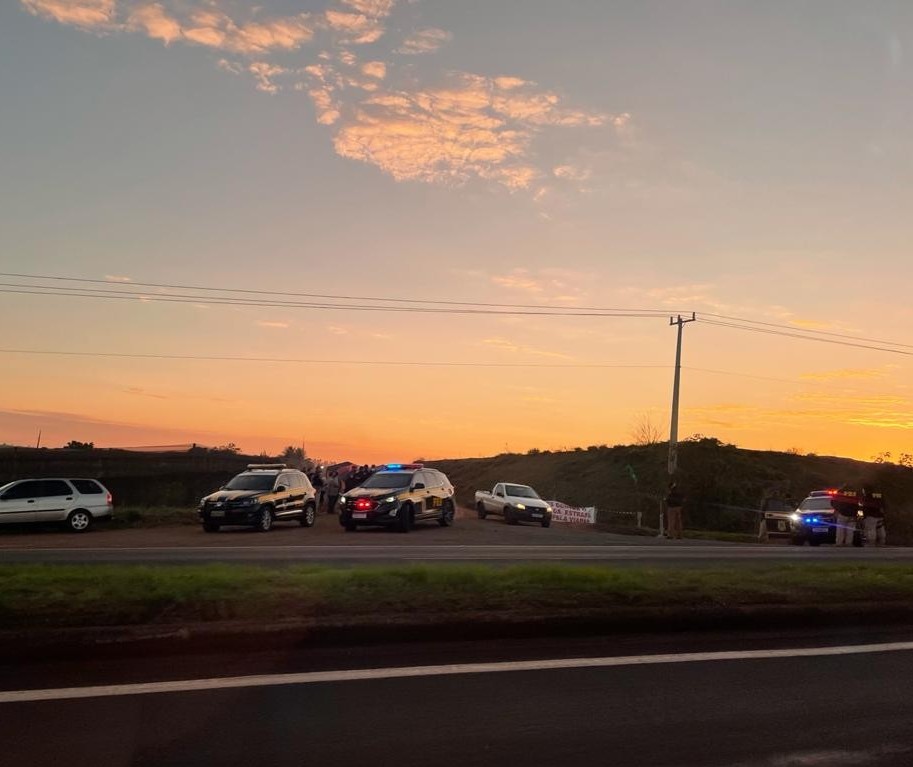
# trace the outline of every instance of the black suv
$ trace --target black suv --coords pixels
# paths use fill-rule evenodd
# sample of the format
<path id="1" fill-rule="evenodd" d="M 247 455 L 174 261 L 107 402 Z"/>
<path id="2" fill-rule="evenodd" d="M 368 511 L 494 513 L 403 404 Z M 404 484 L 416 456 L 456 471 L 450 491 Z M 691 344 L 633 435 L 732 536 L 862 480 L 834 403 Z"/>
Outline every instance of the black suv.
<path id="1" fill-rule="evenodd" d="M 199 514 L 204 531 L 215 532 L 223 525 L 252 526 L 263 532 L 268 532 L 275 521 L 298 520 L 303 527 L 312 527 L 316 518 L 316 502 L 314 489 L 304 473 L 281 464 L 250 464 L 245 471 L 237 475 L 218 491 L 203 498 L 200 503 Z"/>
<path id="2" fill-rule="evenodd" d="M 400 532 L 408 532 L 417 521 L 433 520 L 445 527 L 453 524 L 455 516 L 454 488 L 446 476 L 440 471 L 424 467 L 420 464 L 390 464 L 381 468 L 359 486 L 348 492 L 340 500 L 340 524 L 349 532 L 356 530 L 358 526 L 378 526 L 391 527 Z"/>

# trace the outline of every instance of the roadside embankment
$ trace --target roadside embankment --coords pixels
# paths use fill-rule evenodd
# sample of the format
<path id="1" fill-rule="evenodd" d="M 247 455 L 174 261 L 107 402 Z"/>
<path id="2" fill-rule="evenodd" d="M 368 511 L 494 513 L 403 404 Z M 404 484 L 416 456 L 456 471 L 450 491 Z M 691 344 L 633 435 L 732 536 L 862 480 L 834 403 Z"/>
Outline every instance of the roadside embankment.
<path id="1" fill-rule="evenodd" d="M 15 657 L 147 644 L 153 652 L 169 652 L 169 647 L 217 649 L 222 645 L 305 644 L 447 638 L 498 637 L 621 631 L 770 627 L 913 622 L 913 566 L 883 564 L 797 565 L 731 570 L 660 569 L 656 570 L 564 566 L 549 564 L 493 568 L 481 565 L 411 565 L 344 569 L 315 566 L 272 568 L 252 566 L 0 565 L 0 650 Z"/>

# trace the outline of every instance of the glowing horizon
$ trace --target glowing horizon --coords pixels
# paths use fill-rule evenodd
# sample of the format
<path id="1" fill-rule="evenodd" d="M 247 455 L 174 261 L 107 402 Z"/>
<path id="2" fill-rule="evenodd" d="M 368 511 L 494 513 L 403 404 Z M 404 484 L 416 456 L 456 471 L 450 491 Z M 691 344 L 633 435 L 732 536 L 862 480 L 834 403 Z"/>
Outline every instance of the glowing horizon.
<path id="1" fill-rule="evenodd" d="M 600 306 L 737 316 L 794 328 L 901 342 L 910 318 L 913 176 L 913 78 L 904 8 L 814 1 L 797 8 L 727 7 L 705 0 L 678 7 L 650 2 L 560 9 L 551 3 L 496 0 L 479 13 L 442 0 L 180 0 L 17 0 L 0 8 L 0 101 L 3 107 L 2 271 L 103 280 L 114 290 L 139 283 L 566 307 Z M 152 287 L 127 301 L 4 292 L 0 304 L 3 349 L 162 355 L 159 359 L 3 354 L 6 375 L 0 378 L 0 443 L 61 445 L 73 439 L 105 446 L 233 442 L 254 454 L 304 442 L 311 456 L 367 462 L 471 456 L 629 442 L 635 421 L 646 412 L 667 438 L 674 341 L 667 319 L 407 314 L 151 300 Z M 697 321 L 686 329 L 680 437 L 703 433 L 740 446 L 871 459 L 875 454 L 913 452 L 912 347 L 897 346 L 894 353 L 753 333 Z M 198 356 L 338 360 L 338 365 L 179 359 Z M 359 365 L 353 361 L 457 363 L 451 367 Z M 568 367 L 471 367 L 474 363 Z"/>

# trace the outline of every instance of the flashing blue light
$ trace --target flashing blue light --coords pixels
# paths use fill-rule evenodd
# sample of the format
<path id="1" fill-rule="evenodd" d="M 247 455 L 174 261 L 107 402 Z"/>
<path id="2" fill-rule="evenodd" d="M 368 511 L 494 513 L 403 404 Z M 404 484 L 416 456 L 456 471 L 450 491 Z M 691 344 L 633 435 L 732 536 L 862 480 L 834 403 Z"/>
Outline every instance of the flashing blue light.
<path id="1" fill-rule="evenodd" d="M 386 468 L 392 470 L 398 470 L 403 468 L 403 464 L 387 464 Z"/>

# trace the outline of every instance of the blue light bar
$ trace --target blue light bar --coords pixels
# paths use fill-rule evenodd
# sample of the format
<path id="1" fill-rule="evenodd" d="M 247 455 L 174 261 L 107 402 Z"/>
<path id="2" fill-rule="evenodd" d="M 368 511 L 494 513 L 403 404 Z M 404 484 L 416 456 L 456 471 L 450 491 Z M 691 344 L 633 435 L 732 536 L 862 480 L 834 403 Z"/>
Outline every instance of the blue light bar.
<path id="1" fill-rule="evenodd" d="M 387 463 L 386 468 L 390 470 L 398 470 L 403 468 L 403 464 L 388 464 Z"/>

